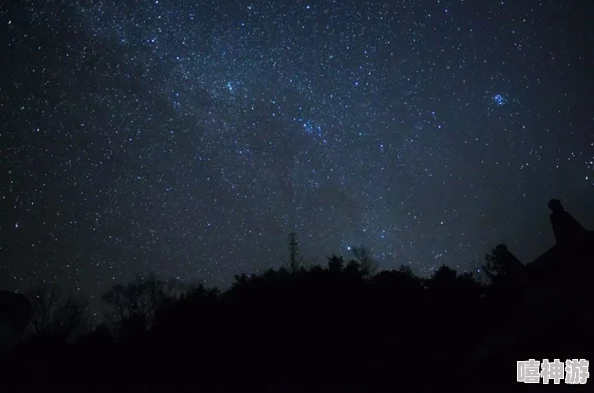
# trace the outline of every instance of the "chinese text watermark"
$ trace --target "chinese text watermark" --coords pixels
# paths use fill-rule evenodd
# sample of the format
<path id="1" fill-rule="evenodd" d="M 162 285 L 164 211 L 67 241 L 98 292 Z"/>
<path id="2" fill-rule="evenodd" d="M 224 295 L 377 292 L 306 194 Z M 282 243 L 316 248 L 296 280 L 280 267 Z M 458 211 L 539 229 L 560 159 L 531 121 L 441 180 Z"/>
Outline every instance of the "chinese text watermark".
<path id="1" fill-rule="evenodd" d="M 561 362 L 558 358 L 550 362 L 547 358 L 541 362 L 534 359 L 529 359 L 528 361 L 517 361 L 517 382 L 530 383 L 539 384 L 542 378 L 543 384 L 549 384 L 551 380 L 555 384 L 560 384 L 562 379 L 565 384 L 586 384 L 589 374 L 589 362 L 584 359 L 577 360 L 577 359 L 568 360 Z"/>

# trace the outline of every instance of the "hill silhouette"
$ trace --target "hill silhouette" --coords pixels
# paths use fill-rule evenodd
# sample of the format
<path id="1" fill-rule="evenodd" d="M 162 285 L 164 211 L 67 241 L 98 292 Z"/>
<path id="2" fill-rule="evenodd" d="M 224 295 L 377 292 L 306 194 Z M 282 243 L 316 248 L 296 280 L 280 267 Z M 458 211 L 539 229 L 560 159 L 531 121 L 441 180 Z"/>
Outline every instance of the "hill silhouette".
<path id="1" fill-rule="evenodd" d="M 293 247 L 288 267 L 253 275 L 239 274 L 226 292 L 200 285 L 184 287 L 173 281 L 163 281 L 153 274 L 126 284 L 118 284 L 101 297 L 110 308 L 104 323 L 83 334 L 75 333 L 87 327 L 82 316 L 84 301 L 68 296 L 61 298 L 50 291 L 35 290 L 30 335 L 2 355 L 3 385 L 14 391 L 174 392 L 179 391 L 220 392 L 464 392 L 529 391 L 542 387 L 518 383 L 514 378 L 516 361 L 532 359 L 593 359 L 592 264 L 594 257 L 593 233 L 584 229 L 557 201 L 549 203 L 556 245 L 528 265 L 519 261 L 505 245 L 499 245 L 484 258 L 488 283 L 469 273 L 459 273 L 444 265 L 428 278 L 416 277 L 408 267 L 373 274 L 371 257 L 359 248 L 356 260 L 345 261 L 341 256 L 329 256 L 325 266 L 300 267 Z M 2 312 L 3 323 L 17 332 L 22 328 L 8 322 L 24 319 L 21 312 Z M 571 385 L 550 386 L 552 391 L 566 391 Z M 297 244 L 291 234 L 291 248 Z"/>

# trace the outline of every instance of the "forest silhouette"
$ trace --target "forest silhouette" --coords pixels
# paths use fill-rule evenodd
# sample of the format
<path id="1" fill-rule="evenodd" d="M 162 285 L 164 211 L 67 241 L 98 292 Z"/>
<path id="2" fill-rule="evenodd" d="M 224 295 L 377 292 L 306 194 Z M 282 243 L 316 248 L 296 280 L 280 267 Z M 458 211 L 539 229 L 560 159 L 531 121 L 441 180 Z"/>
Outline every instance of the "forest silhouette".
<path id="1" fill-rule="evenodd" d="M 114 286 L 101 297 L 108 310 L 103 324 L 89 327 L 86 299 L 40 284 L 24 296 L 5 292 L 0 300 L 0 310 L 4 323 L 17 339 L 4 344 L 1 382 L 6 391 L 172 392 L 179 391 L 214 392 L 459 392 L 532 391 L 544 387 L 517 383 L 515 376 L 517 361 L 531 359 L 593 359 L 594 333 L 592 271 L 594 236 L 565 211 L 558 200 L 549 203 L 556 244 L 535 261 L 523 265 L 505 245 L 499 245 L 486 255 L 483 267 L 486 280 L 473 273 L 460 273 L 444 265 L 428 278 L 416 276 L 409 267 L 380 271 L 370 252 L 364 246 L 353 249 L 355 258 L 347 261 L 333 254 L 324 265 L 305 267 L 299 255 L 297 235 L 289 234 L 289 256 L 284 267 L 253 275 L 239 274 L 230 288 L 224 291 L 199 284 L 185 285 L 150 274 L 130 282 Z M 551 391 L 583 390 L 579 386 L 559 385 Z"/>

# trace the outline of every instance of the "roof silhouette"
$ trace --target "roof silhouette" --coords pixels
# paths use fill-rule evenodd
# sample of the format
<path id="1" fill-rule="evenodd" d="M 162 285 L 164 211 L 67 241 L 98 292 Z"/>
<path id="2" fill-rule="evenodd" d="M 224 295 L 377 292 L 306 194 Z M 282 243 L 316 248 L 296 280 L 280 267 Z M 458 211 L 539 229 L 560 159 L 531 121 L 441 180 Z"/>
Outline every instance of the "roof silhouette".
<path id="1" fill-rule="evenodd" d="M 572 276 L 579 271 L 585 273 L 591 270 L 591 264 L 587 260 L 594 258 L 594 232 L 585 229 L 570 213 L 566 211 L 561 202 L 557 199 L 552 199 L 547 205 L 552 211 L 550 218 L 553 232 L 555 236 L 556 244 L 541 255 L 532 262 L 527 265 L 529 272 L 535 277 L 548 278 L 560 278 L 564 277 L 563 271 L 571 271 Z"/>

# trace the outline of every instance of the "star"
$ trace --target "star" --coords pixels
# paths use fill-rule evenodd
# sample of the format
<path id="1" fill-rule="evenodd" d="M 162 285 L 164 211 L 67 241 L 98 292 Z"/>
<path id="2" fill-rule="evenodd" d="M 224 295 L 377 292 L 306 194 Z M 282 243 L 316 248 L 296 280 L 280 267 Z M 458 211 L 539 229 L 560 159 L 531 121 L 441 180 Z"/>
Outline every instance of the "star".
<path id="1" fill-rule="evenodd" d="M 0 184 L 4 218 L 0 222 L 3 238 L 0 286 L 25 291 L 31 283 L 44 280 L 87 292 L 97 299 L 110 286 L 149 271 L 186 280 L 198 279 L 224 287 L 232 283 L 234 275 L 279 266 L 286 253 L 286 235 L 298 230 L 307 257 L 322 265 L 332 253 L 349 255 L 352 243 L 373 249 L 383 270 L 407 264 L 418 274 L 430 274 L 436 262 L 471 272 L 498 240 L 517 243 L 516 253 L 525 263 L 551 240 L 541 222 L 521 218 L 554 195 L 576 205 L 574 215 L 594 220 L 584 201 L 594 199 L 594 143 L 590 138 L 594 119 L 583 106 L 590 101 L 592 53 L 585 51 L 579 31 L 587 31 L 588 2 L 542 2 L 527 9 L 485 1 L 459 5 L 425 0 L 384 2 L 373 0 L 337 8 L 330 2 L 271 1 L 267 6 L 251 1 L 196 2 L 101 0 L 51 7 L 43 2 L 18 2 L 0 13 L 0 54 L 5 78 L 0 78 L 0 120 L 2 124 L 2 168 L 7 168 Z"/>
<path id="2" fill-rule="evenodd" d="M 504 106 L 507 102 L 507 100 L 504 95 L 500 94 L 497 94 L 493 96 L 493 100 L 497 106 Z"/>

